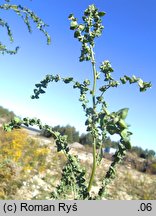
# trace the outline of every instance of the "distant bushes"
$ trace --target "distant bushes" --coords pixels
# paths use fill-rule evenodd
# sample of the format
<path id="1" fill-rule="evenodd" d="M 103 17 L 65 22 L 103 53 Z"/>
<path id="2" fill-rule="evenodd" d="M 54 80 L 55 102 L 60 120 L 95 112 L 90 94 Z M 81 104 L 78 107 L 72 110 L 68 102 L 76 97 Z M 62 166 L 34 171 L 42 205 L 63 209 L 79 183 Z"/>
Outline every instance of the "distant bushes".
<path id="1" fill-rule="evenodd" d="M 143 172 L 147 172 L 145 173 L 156 175 L 156 160 L 145 160 L 144 164 L 144 168 Z"/>
<path id="2" fill-rule="evenodd" d="M 63 126 L 58 126 L 60 125 L 53 127 L 53 130 L 56 131 L 60 132 L 61 135 L 67 135 L 67 140 L 69 143 L 78 142 L 79 142 L 79 132 L 76 131 L 75 127 L 69 126 L 71 125 Z M 41 136 L 42 135 L 48 138 L 52 137 L 51 136 L 51 133 L 50 132 L 46 130 L 42 130 L 41 132 Z"/>
<path id="3" fill-rule="evenodd" d="M 93 139 L 91 134 L 89 133 L 85 134 L 83 133 L 79 138 L 79 143 L 81 143 L 83 145 L 91 145 L 93 143 Z"/>
<path id="4" fill-rule="evenodd" d="M 138 157 L 138 155 L 134 152 L 127 154 L 124 159 L 122 163 L 124 165 L 130 165 L 132 169 L 135 169 L 141 172 L 154 175 L 156 174 L 156 159 L 155 157 L 149 158 L 144 158 Z"/>
<path id="5" fill-rule="evenodd" d="M 53 128 L 54 131 L 58 131 L 62 135 L 67 135 L 67 139 L 69 143 L 78 142 L 82 144 L 83 145 L 92 145 L 93 141 L 92 135 L 89 133 L 84 133 L 80 135 L 78 131 L 76 131 L 75 127 L 68 125 L 64 126 L 60 126 L 58 125 L 54 127 Z M 105 147 L 110 147 L 117 148 L 118 146 L 118 142 L 112 141 L 111 140 L 109 136 L 107 139 L 103 141 L 104 148 Z M 49 138 L 52 136 L 50 132 L 47 130 L 42 130 L 41 133 L 41 135 L 46 137 Z"/>
<path id="6" fill-rule="evenodd" d="M 135 152 L 136 153 L 138 157 L 145 159 L 150 159 L 155 157 L 156 156 L 156 152 L 155 151 L 146 149 L 144 151 L 141 147 L 135 146 L 131 148 L 130 152 Z"/>
<path id="7" fill-rule="evenodd" d="M 0 119 L 5 119 L 5 121 L 10 121 L 15 115 L 13 112 L 8 110 L 9 109 L 3 108 L 1 105 L 0 108 Z"/>
<path id="8" fill-rule="evenodd" d="M 67 135 L 68 139 L 67 137 L 69 143 L 78 142 L 82 144 L 83 145 L 92 145 L 93 141 L 92 135 L 89 133 L 84 133 L 80 135 L 78 131 L 76 131 L 75 127 L 69 125 L 65 126 L 60 126 L 58 125 L 53 128 L 54 131 L 57 131 L 61 133 L 61 135 Z M 136 146 L 133 146 L 129 152 L 134 153 L 140 158 L 145 159 L 150 159 L 148 160 L 155 158 L 156 154 L 155 151 L 146 149 L 145 150 L 140 147 Z M 103 147 L 105 148 L 109 147 L 113 148 L 118 149 L 118 141 L 112 141 L 110 137 L 106 138 L 108 139 L 103 140 Z M 138 162 L 134 161 L 133 162 L 133 167 L 136 167 L 137 170 L 142 171 L 146 169 L 146 164 L 140 163 L 142 164 L 138 164 Z M 51 137 L 51 133 L 50 132 L 46 130 L 42 130 L 40 134 L 46 137 Z M 149 168 L 152 170 L 155 168 Z M 151 171 L 152 173 L 154 172 L 152 171 Z"/>
<path id="9" fill-rule="evenodd" d="M 149 169 L 148 169 L 150 174 L 155 174 L 156 176 L 156 161 L 154 162 L 153 162 L 149 165 Z"/>

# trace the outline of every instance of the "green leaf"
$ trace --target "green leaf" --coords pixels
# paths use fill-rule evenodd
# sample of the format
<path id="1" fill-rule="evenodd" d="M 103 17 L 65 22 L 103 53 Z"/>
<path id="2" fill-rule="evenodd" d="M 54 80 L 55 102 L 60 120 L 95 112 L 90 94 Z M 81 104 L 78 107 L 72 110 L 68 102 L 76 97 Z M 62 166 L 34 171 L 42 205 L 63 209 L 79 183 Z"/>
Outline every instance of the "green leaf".
<path id="1" fill-rule="evenodd" d="M 103 102 L 103 97 L 99 96 L 95 98 L 99 101 L 97 102 Z"/>
<path id="2" fill-rule="evenodd" d="M 26 125 L 25 126 L 29 127 L 29 124 L 26 122 L 22 124 Z"/>
<path id="3" fill-rule="evenodd" d="M 126 122 L 122 119 L 120 119 L 118 123 L 118 124 L 121 128 L 126 129 L 127 127 L 127 126 Z"/>
<path id="4" fill-rule="evenodd" d="M 81 24 L 78 26 L 78 28 L 81 32 L 82 31 L 84 30 L 85 26 Z"/>
<path id="5" fill-rule="evenodd" d="M 147 89 L 143 87 L 144 88 L 140 88 L 140 92 L 145 92 Z"/>
<path id="6" fill-rule="evenodd" d="M 91 125 L 92 124 L 92 120 L 93 119 L 89 118 L 85 121 L 85 125 Z"/>
<path id="7" fill-rule="evenodd" d="M 65 78 L 64 77 L 63 82 L 67 84 L 68 83 L 70 83 L 73 79 L 73 77 L 67 77 L 69 78 Z"/>
<path id="8" fill-rule="evenodd" d="M 70 25 L 70 29 L 73 30 L 75 30 L 78 26 L 78 25 L 77 21 L 72 21 Z"/>
<path id="9" fill-rule="evenodd" d="M 145 87 L 144 86 L 143 80 L 141 79 L 138 80 L 138 84 L 140 87 L 141 88 Z"/>
<path id="10" fill-rule="evenodd" d="M 107 90 L 107 86 L 106 85 L 101 87 L 98 89 L 102 92 L 105 92 Z"/>
<path id="11" fill-rule="evenodd" d="M 105 15 L 107 13 L 103 12 L 98 12 L 98 15 L 101 17 Z"/>
<path id="12" fill-rule="evenodd" d="M 109 85 L 112 87 L 116 87 L 120 84 L 119 83 L 118 81 L 113 81 L 115 80 L 111 81 L 110 80 Z"/>
<path id="13" fill-rule="evenodd" d="M 48 34 L 47 36 L 47 44 L 49 45 L 51 42 L 51 38 Z"/>
<path id="14" fill-rule="evenodd" d="M 109 115 L 111 113 L 108 111 L 109 110 L 104 107 L 103 110 L 106 114 L 107 115 Z"/>
<path id="15" fill-rule="evenodd" d="M 74 20 L 75 18 L 73 14 L 70 14 L 68 17 L 69 20 Z"/>
<path id="16" fill-rule="evenodd" d="M 85 86 L 91 85 L 90 84 L 90 80 L 86 79 L 87 80 L 83 80 L 85 81 L 83 82 Z"/>
<path id="17" fill-rule="evenodd" d="M 41 84 L 35 84 L 35 85 L 37 88 L 41 86 Z"/>
<path id="18" fill-rule="evenodd" d="M 127 149 L 131 149 L 131 143 L 129 138 L 124 138 L 126 139 L 121 140 L 121 142 L 126 148 Z"/>
<path id="19" fill-rule="evenodd" d="M 119 116 L 115 116 L 117 117 L 114 117 L 113 122 L 115 125 L 119 120 L 120 119 Z"/>
<path id="20" fill-rule="evenodd" d="M 138 81 L 138 78 L 134 75 L 133 74 L 132 79 L 135 79 L 133 80 Z"/>
<path id="21" fill-rule="evenodd" d="M 107 131 L 112 135 L 113 135 L 118 132 L 116 127 L 112 124 L 109 124 L 107 127 Z"/>
<path id="22" fill-rule="evenodd" d="M 124 109 L 120 109 L 117 113 L 120 117 L 121 119 L 125 119 L 126 118 L 128 114 L 129 108 L 122 108 Z"/>
<path id="23" fill-rule="evenodd" d="M 127 129 L 123 129 L 125 130 L 122 130 L 121 135 L 123 139 L 126 139 L 127 137 Z"/>
<path id="24" fill-rule="evenodd" d="M 9 127 L 7 127 L 6 130 L 7 132 L 11 132 L 13 130 Z"/>
<path id="25" fill-rule="evenodd" d="M 46 92 L 42 89 L 41 89 L 38 91 L 42 94 Z"/>
<path id="26" fill-rule="evenodd" d="M 12 130 L 11 126 L 9 126 L 9 125 L 5 123 L 4 125 L 3 123 L 3 129 L 8 132 L 11 132 Z"/>
<path id="27" fill-rule="evenodd" d="M 77 37 L 81 36 L 80 31 L 75 31 L 74 36 L 74 38 L 79 38 Z"/>
<path id="28" fill-rule="evenodd" d="M 20 118 L 16 117 L 13 118 L 15 119 L 13 119 L 15 123 L 20 123 L 21 119 L 20 121 Z"/>

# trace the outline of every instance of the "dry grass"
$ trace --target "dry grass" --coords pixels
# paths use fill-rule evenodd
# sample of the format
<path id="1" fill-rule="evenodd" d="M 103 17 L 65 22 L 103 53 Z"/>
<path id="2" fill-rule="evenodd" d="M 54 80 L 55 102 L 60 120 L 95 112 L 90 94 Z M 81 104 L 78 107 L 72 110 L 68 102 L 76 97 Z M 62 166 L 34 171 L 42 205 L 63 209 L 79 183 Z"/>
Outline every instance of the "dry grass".
<path id="1" fill-rule="evenodd" d="M 65 156 L 61 153 L 57 153 L 53 141 L 48 142 L 47 139 L 45 140 L 38 137 L 33 138 L 29 136 L 27 140 L 25 136 L 24 148 L 20 144 L 20 135 L 17 133 L 11 135 L 5 134 L 1 135 L 0 142 L 1 154 L 0 169 L 1 177 L 0 199 L 23 199 L 27 200 L 36 199 L 50 199 L 50 194 L 55 188 L 59 182 L 61 177 L 61 171 L 66 162 Z M 117 176 L 108 187 L 107 193 L 105 199 L 126 200 L 141 200 L 139 199 L 148 200 L 152 200 L 156 199 L 156 175 L 147 174 L 138 171 L 132 166 L 126 162 L 117 166 Z M 92 148 L 85 146 L 85 148 L 72 148 L 70 153 L 78 155 L 81 165 L 87 169 L 86 176 L 88 182 L 91 173 L 92 155 Z M 110 165 L 111 161 L 105 158 L 97 169 L 96 175 L 93 184 L 92 194 L 96 195 L 100 186 L 100 182 L 104 177 Z M 22 152 L 14 157 L 12 149 L 10 147 L 12 143 L 17 143 L 14 146 L 17 152 Z M 8 152 L 5 155 L 5 161 L 3 158 L 2 150 Z M 5 143 L 9 142 L 9 145 L 3 145 L 5 140 Z"/>

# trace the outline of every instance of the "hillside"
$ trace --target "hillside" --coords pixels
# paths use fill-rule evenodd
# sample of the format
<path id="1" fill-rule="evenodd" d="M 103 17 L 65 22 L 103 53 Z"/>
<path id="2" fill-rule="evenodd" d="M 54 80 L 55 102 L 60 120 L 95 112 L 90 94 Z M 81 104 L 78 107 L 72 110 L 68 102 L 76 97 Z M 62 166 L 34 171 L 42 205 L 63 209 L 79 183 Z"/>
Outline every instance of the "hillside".
<path id="1" fill-rule="evenodd" d="M 8 110 L 9 109 L 3 108 L 1 105 L 0 107 L 0 126 L 2 126 L 2 124 L 6 122 L 11 120 L 15 115 L 13 112 Z"/>
<path id="2" fill-rule="evenodd" d="M 155 192 L 156 184 L 156 175 L 147 174 L 142 172 L 138 171 L 132 167 L 131 163 L 124 162 L 118 166 L 117 171 L 117 176 L 108 187 L 108 191 L 106 199 L 129 200 L 150 199 L 148 200 L 156 199 L 156 190 Z M 51 149 L 51 154 L 47 158 L 47 162 L 52 163 L 50 168 L 45 171 L 32 176 L 29 180 L 23 182 L 22 187 L 18 191 L 15 197 L 17 199 L 33 199 L 50 199 L 48 192 L 54 191 L 55 186 L 59 183 L 61 169 L 66 161 L 63 154 L 59 153 L 59 155 L 56 151 L 53 143 L 48 143 L 48 144 Z M 71 145 L 71 150 L 72 154 L 78 155 L 78 159 L 79 158 L 82 165 L 86 168 L 87 172 L 87 180 L 89 177 L 91 172 L 91 168 L 92 156 L 90 147 L 81 147 L 80 143 L 75 145 Z M 107 170 L 111 162 L 110 160 L 104 158 L 100 166 L 97 171 L 96 178 L 95 178 L 92 190 L 92 195 L 96 195 L 100 186 L 100 182 Z M 45 142 L 47 145 L 47 141 Z"/>
<path id="3" fill-rule="evenodd" d="M 50 199 L 50 192 L 52 192 L 59 181 L 61 176 L 61 171 L 66 161 L 63 153 L 57 153 L 54 140 L 51 138 L 46 138 L 41 136 L 37 133 L 26 129 L 14 130 L 13 132 L 5 133 L 1 127 L 0 132 L 0 182 L 1 186 L 0 191 L 0 199 L 24 199 L 28 200 L 35 199 Z M 117 176 L 108 187 L 107 195 L 105 199 L 130 200 L 135 199 L 153 200 L 156 199 L 156 172 L 152 174 L 151 169 L 151 164 L 153 164 L 153 170 L 156 163 L 155 161 L 148 161 L 148 167 L 144 170 L 146 164 L 147 167 L 147 160 L 139 157 L 134 153 L 129 152 L 122 163 L 117 166 Z M 91 170 L 92 154 L 92 148 L 88 145 L 82 145 L 78 143 L 70 144 L 70 152 L 75 155 L 78 155 L 81 165 L 85 167 L 87 171 L 86 176 L 87 180 L 89 178 Z M 103 158 L 101 163 L 97 170 L 96 177 L 93 184 L 92 194 L 96 194 L 100 186 L 100 183 L 108 168 L 111 162 L 111 157 L 108 155 Z M 4 115 L 2 120 L 5 121 Z"/>

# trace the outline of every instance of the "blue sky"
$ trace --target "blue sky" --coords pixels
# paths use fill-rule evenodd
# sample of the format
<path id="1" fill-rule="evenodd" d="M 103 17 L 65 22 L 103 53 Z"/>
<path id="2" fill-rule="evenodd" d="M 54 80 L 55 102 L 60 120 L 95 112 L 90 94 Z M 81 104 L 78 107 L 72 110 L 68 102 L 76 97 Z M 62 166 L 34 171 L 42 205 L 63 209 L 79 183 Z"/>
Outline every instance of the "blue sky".
<path id="1" fill-rule="evenodd" d="M 156 113 L 156 103 L 154 98 L 156 98 L 156 77 L 155 73 L 156 63 L 156 12 L 156 0 L 125 0 L 107 1 L 101 0 L 69 1 L 63 0 L 31 1 L 26 0 L 22 1 L 12 1 L 12 3 L 18 3 L 29 7 L 45 21 L 49 26 L 47 29 L 52 38 L 52 44 L 47 47 L 45 37 L 35 27 L 32 22 L 33 33 L 29 34 L 26 27 L 16 14 L 5 11 L 1 11 L 1 18 L 7 20 L 13 31 L 14 43 L 10 44 L 5 30 L 1 28 L 0 35 L 1 42 L 5 42 L 9 48 L 13 48 L 17 45 L 21 46 L 18 54 L 12 56 L 4 54 L 0 56 L 1 67 L 0 72 L 0 105 L 12 110 L 18 115 L 25 117 L 40 117 L 44 123 L 47 123 L 53 126 L 58 124 L 63 125 L 69 124 L 76 127 L 80 132 L 85 132 L 84 121 L 85 123 L 85 116 L 78 99 L 80 93 L 69 85 L 57 84 L 50 84 L 45 95 L 42 95 L 39 100 L 31 100 L 29 95 L 32 95 L 35 83 L 43 79 L 46 74 L 59 74 L 65 77 L 74 76 L 76 80 L 82 81 L 87 78 L 91 79 L 92 75 L 90 64 L 85 62 L 79 63 L 78 57 L 80 56 L 80 44 L 73 36 L 73 31 L 69 31 L 69 25 L 68 14 L 73 13 L 80 20 L 82 14 L 89 4 L 94 4 L 102 11 L 106 11 L 106 16 L 103 17 L 103 23 L 105 27 L 102 36 L 96 40 L 96 45 L 95 49 L 97 66 L 105 59 L 110 60 L 114 69 L 113 76 L 117 79 L 126 74 L 130 76 L 134 74 L 146 81 L 151 81 L 153 85 L 151 89 L 144 93 L 140 93 L 136 85 L 127 85 L 121 86 L 108 92 L 105 97 L 110 106 L 110 111 L 115 111 L 121 108 L 129 107 L 129 115 L 126 121 L 131 125 L 132 137 L 132 145 L 136 145 L 145 148 L 156 150 Z M 98 81 L 101 86 L 103 81 Z M 117 139 L 113 136 L 112 139 Z"/>

